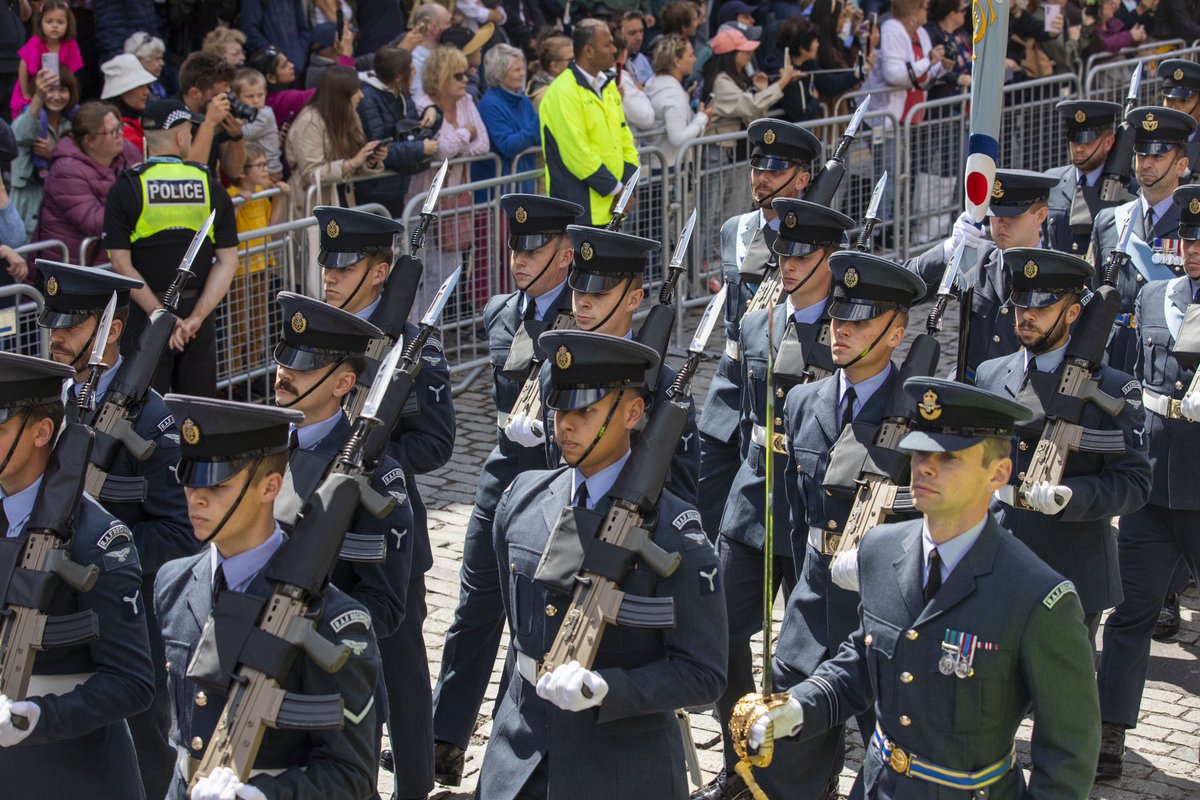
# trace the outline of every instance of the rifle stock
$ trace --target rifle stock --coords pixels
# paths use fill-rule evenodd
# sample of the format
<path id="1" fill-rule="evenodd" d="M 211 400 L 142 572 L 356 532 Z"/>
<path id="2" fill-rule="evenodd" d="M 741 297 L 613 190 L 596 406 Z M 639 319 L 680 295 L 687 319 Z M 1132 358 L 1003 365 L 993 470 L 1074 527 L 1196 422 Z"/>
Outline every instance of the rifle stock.
<path id="1" fill-rule="evenodd" d="M 535 348 L 526 378 L 519 393 L 516 401 L 506 420 L 506 426 L 521 416 L 537 420 L 542 414 L 540 375 L 544 359 L 540 358 Z M 571 330 L 577 327 L 573 314 L 565 310 L 560 310 L 549 330 Z"/>

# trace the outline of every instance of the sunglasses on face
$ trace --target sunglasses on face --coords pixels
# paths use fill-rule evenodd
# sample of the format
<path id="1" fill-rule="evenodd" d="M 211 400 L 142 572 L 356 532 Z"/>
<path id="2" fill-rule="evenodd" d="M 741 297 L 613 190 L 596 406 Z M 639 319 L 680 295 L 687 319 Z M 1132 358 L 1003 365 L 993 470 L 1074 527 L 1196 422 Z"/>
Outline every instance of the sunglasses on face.
<path id="1" fill-rule="evenodd" d="M 452 75 L 453 79 L 460 81 L 465 81 L 467 78 L 467 72 L 457 72 Z"/>

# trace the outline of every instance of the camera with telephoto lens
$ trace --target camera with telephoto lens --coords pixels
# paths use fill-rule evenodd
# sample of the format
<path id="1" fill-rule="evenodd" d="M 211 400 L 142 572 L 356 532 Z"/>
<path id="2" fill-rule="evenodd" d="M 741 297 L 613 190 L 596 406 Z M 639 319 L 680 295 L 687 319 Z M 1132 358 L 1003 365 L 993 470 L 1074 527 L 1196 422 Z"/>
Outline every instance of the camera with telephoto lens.
<path id="1" fill-rule="evenodd" d="M 944 53 L 944 59 L 953 61 L 957 60 L 958 54 L 958 49 L 957 45 L 953 39 L 949 38 L 942 42 Z"/>
<path id="2" fill-rule="evenodd" d="M 231 90 L 227 95 L 230 113 L 235 117 L 251 123 L 257 120 L 258 110 L 247 105 L 238 99 Z"/>

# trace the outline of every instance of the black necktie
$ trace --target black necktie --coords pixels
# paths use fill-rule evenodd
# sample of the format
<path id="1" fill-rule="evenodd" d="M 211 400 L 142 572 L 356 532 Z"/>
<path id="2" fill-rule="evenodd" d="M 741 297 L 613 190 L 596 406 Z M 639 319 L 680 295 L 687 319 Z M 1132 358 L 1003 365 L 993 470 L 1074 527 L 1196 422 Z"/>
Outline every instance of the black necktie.
<path id="1" fill-rule="evenodd" d="M 942 586 L 941 558 L 936 547 L 930 552 L 929 559 L 929 575 L 924 587 L 923 597 L 927 606 Z"/>
<path id="2" fill-rule="evenodd" d="M 537 313 L 536 302 L 526 294 L 526 306 L 522 316 L 522 322 L 535 321 L 537 318 Z"/>
<path id="3" fill-rule="evenodd" d="M 1143 234 L 1143 241 L 1150 244 L 1152 238 L 1152 234 L 1154 227 L 1154 208 L 1148 208 L 1144 217 Z"/>
<path id="4" fill-rule="evenodd" d="M 1198 287 L 1194 290 L 1191 302 L 1194 304 L 1200 303 L 1200 287 Z"/>
<path id="5" fill-rule="evenodd" d="M 582 508 L 586 509 L 588 507 L 589 495 L 586 481 L 582 482 L 577 490 L 575 500 L 574 506 L 578 508 Z"/>
<path id="6" fill-rule="evenodd" d="M 228 587 L 222 563 L 216 567 L 213 583 L 212 600 L 213 607 L 216 606 L 218 597 L 220 593 L 228 590 Z"/>
<path id="7" fill-rule="evenodd" d="M 289 433 L 288 442 L 289 454 L 293 453 L 299 446 L 298 429 L 292 429 Z"/>
<path id="8" fill-rule="evenodd" d="M 844 406 L 841 413 L 839 429 L 840 430 L 851 424 L 854 416 L 854 404 L 856 400 L 856 393 L 854 388 L 851 386 L 846 389 L 843 398 Z"/>
<path id="9" fill-rule="evenodd" d="M 1038 364 L 1035 356 L 1029 359 L 1028 372 L 1031 373 L 1038 371 Z"/>
<path id="10" fill-rule="evenodd" d="M 0 538 L 7 537 L 9 529 L 9 522 L 4 507 L 4 502 L 3 498 L 0 498 Z"/>
<path id="11" fill-rule="evenodd" d="M 1079 236 L 1087 235 L 1092 231 L 1093 220 L 1085 196 L 1085 190 L 1087 186 L 1086 176 L 1081 176 L 1077 184 L 1071 203 L 1069 215 L 1069 226 L 1073 234 Z"/>

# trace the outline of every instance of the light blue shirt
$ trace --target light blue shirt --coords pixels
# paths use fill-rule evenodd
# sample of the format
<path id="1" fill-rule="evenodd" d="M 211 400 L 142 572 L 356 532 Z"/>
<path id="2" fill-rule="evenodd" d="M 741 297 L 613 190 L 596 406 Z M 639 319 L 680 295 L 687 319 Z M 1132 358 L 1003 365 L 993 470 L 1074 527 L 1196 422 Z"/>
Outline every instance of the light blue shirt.
<path id="1" fill-rule="evenodd" d="M 572 483 L 573 489 L 570 501 L 573 506 L 581 484 L 587 483 L 588 499 L 587 506 L 589 510 L 594 510 L 598 501 L 607 495 L 630 456 L 630 452 L 626 452 L 620 459 L 589 477 L 585 479 L 583 475 L 578 469 L 572 468 Z"/>
<path id="2" fill-rule="evenodd" d="M 855 391 L 855 404 L 851 415 L 856 417 L 864 406 L 887 378 L 893 368 L 889 362 L 885 368 L 875 375 L 856 384 L 851 383 L 843 370 L 838 370 L 839 380 L 839 417 L 844 408 L 845 395 L 848 388 L 852 385 Z"/>
<path id="3" fill-rule="evenodd" d="M 1077 169 L 1077 184 L 1083 185 L 1087 187 L 1095 186 L 1102 174 L 1104 165 L 1102 164 L 1086 174 Z"/>
<path id="4" fill-rule="evenodd" d="M 790 296 L 787 302 L 788 307 L 792 312 L 792 316 L 798 324 L 814 324 L 819 321 L 827 303 L 828 297 L 824 298 L 819 302 L 802 309 L 796 310 L 792 304 Z"/>
<path id="5" fill-rule="evenodd" d="M 217 566 L 222 566 L 227 587 L 234 591 L 245 591 L 253 580 L 264 568 L 284 542 L 286 538 L 277 522 L 274 529 L 267 540 L 258 546 L 228 558 L 224 558 L 215 545 L 210 548 L 211 556 L 211 566 L 210 581 L 215 584 Z"/>
<path id="6" fill-rule="evenodd" d="M 355 316 L 362 320 L 369 321 L 371 316 L 378 306 L 382 298 L 378 297 L 375 301 L 360 311 L 356 312 Z"/>
<path id="7" fill-rule="evenodd" d="M 940 544 L 935 544 L 927 524 L 923 523 L 922 540 L 923 555 L 922 586 L 928 582 L 930 554 L 936 546 L 941 562 L 941 570 L 943 585 L 960 562 L 978 539 L 988 518 L 986 512 L 984 517 L 976 524 L 949 540 Z"/>
<path id="8" fill-rule="evenodd" d="M 10 538 L 20 535 L 31 514 L 38 491 L 42 482 L 42 476 L 39 476 L 30 486 L 10 496 L 4 496 L 0 489 L 0 498 L 3 502 L 3 509 L 8 521 L 8 528 L 5 532 L 6 536 Z"/>
<path id="9" fill-rule="evenodd" d="M 290 425 L 291 430 L 297 431 L 298 446 L 305 450 L 311 450 L 330 433 L 344 415 L 340 407 L 335 413 L 325 420 L 301 427 Z"/>
<path id="10" fill-rule="evenodd" d="M 539 321 L 545 320 L 547 314 L 553 301 L 561 291 L 566 283 L 566 278 L 552 289 L 533 299 L 536 306 L 536 316 Z M 529 300 L 529 295 L 522 291 L 521 295 L 520 308 L 521 315 L 523 316 L 528 306 Z"/>
<path id="11" fill-rule="evenodd" d="M 1066 341 L 1059 348 L 1039 354 L 1035 354 L 1027 349 L 1023 350 L 1025 357 L 1025 367 L 1028 371 L 1030 360 L 1036 357 L 1037 369 L 1042 372 L 1052 372 L 1058 369 L 1064 359 L 1067 346 L 1070 340 L 1069 336 Z"/>

